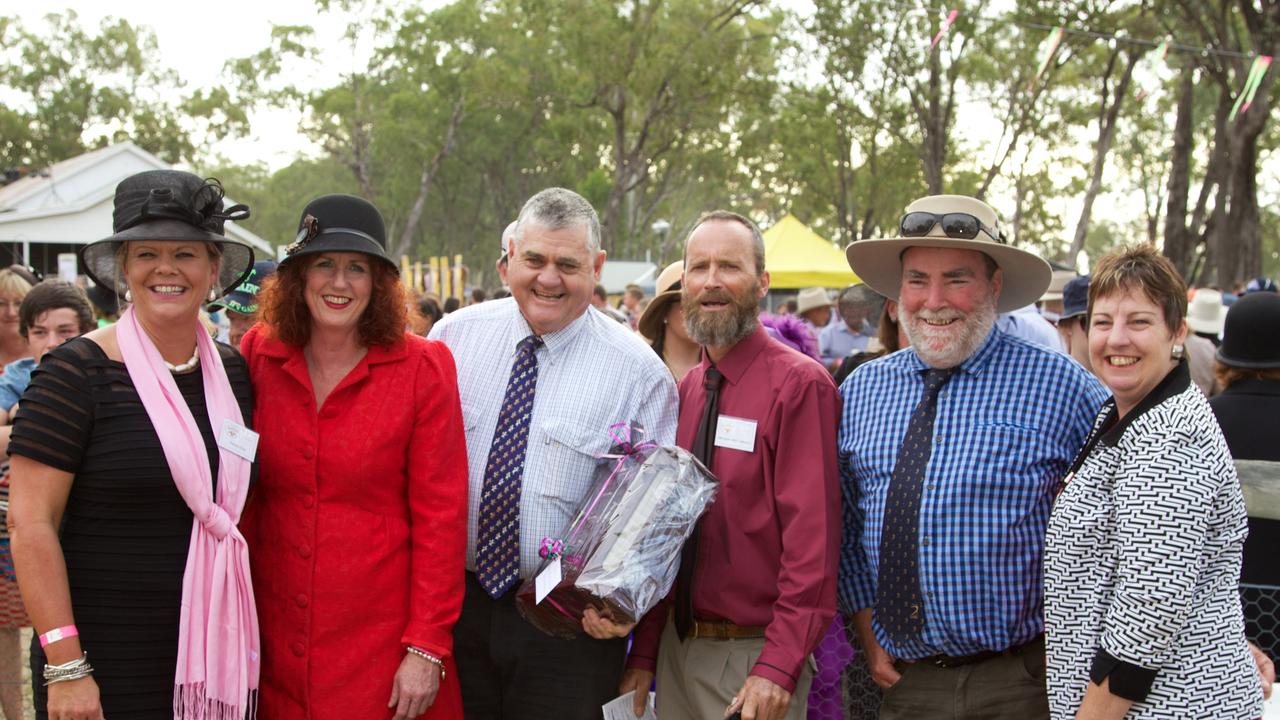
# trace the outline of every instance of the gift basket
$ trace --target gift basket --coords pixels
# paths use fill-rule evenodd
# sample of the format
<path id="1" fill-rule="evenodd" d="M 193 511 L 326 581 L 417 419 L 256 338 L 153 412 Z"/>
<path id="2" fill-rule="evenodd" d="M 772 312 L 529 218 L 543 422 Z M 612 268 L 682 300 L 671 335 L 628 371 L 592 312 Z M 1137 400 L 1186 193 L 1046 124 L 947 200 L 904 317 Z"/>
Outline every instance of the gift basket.
<path id="1" fill-rule="evenodd" d="M 635 442 L 642 430 L 618 424 L 608 429 L 616 443 L 597 468 L 593 484 L 577 514 L 560 537 L 543 539 L 540 551 L 543 560 L 537 573 L 522 584 L 515 601 L 523 617 L 548 634 L 567 638 L 582 634 L 582 614 L 588 605 L 606 613 L 618 624 L 634 623 L 669 593 L 677 574 L 682 546 L 691 534 L 696 523 L 713 500 L 717 486 L 714 476 L 684 449 L 661 447 L 652 442 Z"/>

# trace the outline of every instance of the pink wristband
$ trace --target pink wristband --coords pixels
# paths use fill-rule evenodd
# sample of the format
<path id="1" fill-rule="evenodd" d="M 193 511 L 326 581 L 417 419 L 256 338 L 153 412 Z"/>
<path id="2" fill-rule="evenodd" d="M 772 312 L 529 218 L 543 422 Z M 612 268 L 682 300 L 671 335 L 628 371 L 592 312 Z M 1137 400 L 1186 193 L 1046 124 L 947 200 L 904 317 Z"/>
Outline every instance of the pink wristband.
<path id="1" fill-rule="evenodd" d="M 53 629 L 39 636 L 39 640 L 42 648 L 64 639 L 78 636 L 78 631 L 74 624 Z"/>

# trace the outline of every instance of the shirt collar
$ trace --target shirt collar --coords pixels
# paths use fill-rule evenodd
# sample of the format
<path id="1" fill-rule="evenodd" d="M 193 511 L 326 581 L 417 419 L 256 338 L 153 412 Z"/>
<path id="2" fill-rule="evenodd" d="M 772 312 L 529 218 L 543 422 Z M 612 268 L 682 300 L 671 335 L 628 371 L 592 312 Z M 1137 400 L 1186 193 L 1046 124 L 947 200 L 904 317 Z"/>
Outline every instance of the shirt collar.
<path id="1" fill-rule="evenodd" d="M 989 364 L 996 355 L 998 346 L 1007 335 L 997 327 L 993 326 L 985 339 L 974 352 L 959 365 L 959 369 L 967 374 L 978 374 Z M 915 370 L 923 372 L 933 368 L 922 360 L 913 348 L 910 355 Z"/>
<path id="2" fill-rule="evenodd" d="M 1107 430 L 1101 437 L 1101 441 L 1110 447 L 1117 445 L 1125 431 L 1136 419 L 1166 400 L 1187 390 L 1192 383 L 1188 363 L 1184 358 L 1177 365 L 1122 418 Z M 1108 402 L 1108 424 L 1116 411 L 1114 404 L 1114 396 Z"/>
<path id="3" fill-rule="evenodd" d="M 713 363 L 703 346 L 701 367 L 705 370 L 713 365 L 722 373 L 726 381 L 734 385 L 738 383 L 759 354 L 772 341 L 762 325 L 757 321 L 756 325 L 752 332 L 733 346 L 719 362 Z"/>
<path id="4" fill-rule="evenodd" d="M 408 351 L 408 343 L 403 339 L 388 347 L 378 346 L 370 346 L 361 362 L 369 364 L 377 364 L 396 361 L 405 357 Z M 304 348 L 287 344 L 275 337 L 266 337 L 261 342 L 258 351 L 265 356 L 286 359 L 302 355 Z"/>
<path id="5" fill-rule="evenodd" d="M 541 349 L 548 361 L 554 362 L 562 356 L 581 333 L 585 332 L 590 321 L 589 305 L 587 310 L 560 330 L 539 336 L 543 344 Z M 513 311 L 512 321 L 509 325 L 509 332 L 506 345 L 508 358 L 514 358 L 520 341 L 534 333 L 517 304 L 513 299 L 512 305 Z"/>

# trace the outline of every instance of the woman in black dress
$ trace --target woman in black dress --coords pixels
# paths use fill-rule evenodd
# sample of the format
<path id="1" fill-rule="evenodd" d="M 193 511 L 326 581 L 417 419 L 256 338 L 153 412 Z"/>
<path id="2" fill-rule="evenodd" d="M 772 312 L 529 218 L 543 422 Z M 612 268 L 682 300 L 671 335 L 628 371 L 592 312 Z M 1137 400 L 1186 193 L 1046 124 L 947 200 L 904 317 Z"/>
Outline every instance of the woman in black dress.
<path id="1" fill-rule="evenodd" d="M 30 652 L 37 717 L 58 720 L 195 717 L 244 717 L 257 676 L 257 637 L 243 541 L 234 527 L 248 487 L 250 451 L 231 454 L 224 439 L 230 423 L 250 424 L 251 389 L 243 359 L 227 345 L 213 346 L 197 322 L 201 304 L 234 288 L 252 266 L 252 249 L 223 235 L 223 220 L 248 216 L 242 205 L 224 212 L 220 184 L 177 171 L 150 171 L 125 179 L 116 189 L 114 235 L 84 248 L 80 258 L 95 282 L 123 293 L 134 305 L 118 324 L 95 331 L 49 352 L 34 373 L 15 420 L 11 443 L 12 491 L 9 519 L 18 580 L 36 632 Z M 174 425 L 183 427 L 188 463 L 175 458 Z M 205 648 L 224 651 L 217 667 L 204 667 Z M 211 570 L 214 554 L 232 570 Z M 163 394 L 167 407 L 157 407 L 153 387 Z M 222 636 L 206 635 L 208 627 L 222 628 Z M 249 611 L 240 611 L 247 593 Z M 213 612 L 182 609 L 184 604 Z"/>

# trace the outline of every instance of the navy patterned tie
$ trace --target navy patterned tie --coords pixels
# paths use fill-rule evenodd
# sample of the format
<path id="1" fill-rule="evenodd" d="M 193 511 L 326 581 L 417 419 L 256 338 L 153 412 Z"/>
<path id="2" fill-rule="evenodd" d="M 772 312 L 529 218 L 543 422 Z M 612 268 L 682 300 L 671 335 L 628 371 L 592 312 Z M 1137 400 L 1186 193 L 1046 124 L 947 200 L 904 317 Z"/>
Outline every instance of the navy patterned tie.
<path id="1" fill-rule="evenodd" d="M 920 587 L 918 563 L 919 553 L 919 512 L 922 488 L 932 448 L 933 428 L 939 391 L 951 376 L 955 369 L 931 369 L 925 374 L 923 395 L 910 418 L 906 433 L 900 446 L 887 495 L 881 531 L 875 617 L 888 636 L 896 643 L 904 643 L 918 636 L 924 628 L 924 605 Z"/>
<path id="2" fill-rule="evenodd" d="M 540 338 L 530 335 L 519 343 L 488 457 L 479 509 L 476 554 L 476 571 L 479 582 L 492 597 L 499 598 L 519 579 L 520 551 L 520 499 L 530 420 L 538 372 L 535 350 L 543 344 Z"/>

